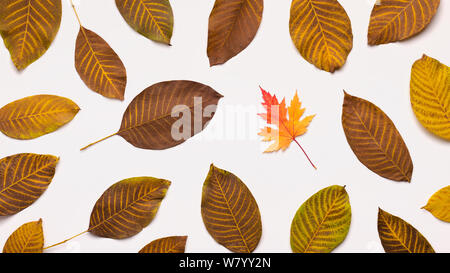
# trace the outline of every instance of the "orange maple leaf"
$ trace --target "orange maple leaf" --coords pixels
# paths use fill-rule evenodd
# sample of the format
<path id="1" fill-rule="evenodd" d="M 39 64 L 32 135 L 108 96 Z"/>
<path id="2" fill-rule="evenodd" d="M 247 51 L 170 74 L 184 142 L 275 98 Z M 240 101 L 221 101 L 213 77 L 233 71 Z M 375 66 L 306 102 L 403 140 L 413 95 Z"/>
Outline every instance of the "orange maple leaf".
<path id="1" fill-rule="evenodd" d="M 273 152 L 281 150 L 286 150 L 292 142 L 295 142 L 301 149 L 313 167 L 317 169 L 308 156 L 305 151 L 295 138 L 302 135 L 307 132 L 307 128 L 315 115 L 308 116 L 301 120 L 301 118 L 305 112 L 305 108 L 301 108 L 301 104 L 297 92 L 291 102 L 289 107 L 287 109 L 284 97 L 280 104 L 275 95 L 272 96 L 271 94 L 260 87 L 263 97 L 264 102 L 262 104 L 266 110 L 266 113 L 258 114 L 260 116 L 270 125 L 277 127 L 278 129 L 266 126 L 257 134 L 264 137 L 262 141 L 274 141 L 265 151 L 265 153 Z"/>

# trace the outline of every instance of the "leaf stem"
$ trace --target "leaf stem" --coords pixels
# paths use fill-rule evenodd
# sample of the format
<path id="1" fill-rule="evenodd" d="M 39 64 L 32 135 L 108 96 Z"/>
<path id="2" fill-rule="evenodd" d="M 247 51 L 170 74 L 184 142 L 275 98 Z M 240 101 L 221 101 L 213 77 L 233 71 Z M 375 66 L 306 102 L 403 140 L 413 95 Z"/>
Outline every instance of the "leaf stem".
<path id="1" fill-rule="evenodd" d="M 83 232 L 76 235 L 70 238 L 58 243 L 54 244 L 50 246 L 48 246 L 42 249 L 44 250 L 60 245 L 65 243 L 70 240 L 71 240 L 88 232 L 90 230 L 85 230 L 87 231 L 83 231 Z"/>
<path id="2" fill-rule="evenodd" d="M 77 19 L 80 25 L 81 27 L 82 25 L 82 24 L 78 14 L 76 10 L 75 5 L 74 5 L 72 0 L 70 0 L 70 5 L 71 3 L 72 9 L 73 9 Z"/>
<path id="3" fill-rule="evenodd" d="M 305 155 L 312 166 L 313 167 L 317 170 L 317 168 L 313 163 L 303 148 L 295 138 L 292 140 L 298 145 Z"/>
<path id="4" fill-rule="evenodd" d="M 90 144 L 80 149 L 80 151 L 86 150 L 88 148 L 94 145 L 107 139 L 116 135 L 118 133 L 114 133 L 114 134 L 108 136 L 104 138 Z"/>

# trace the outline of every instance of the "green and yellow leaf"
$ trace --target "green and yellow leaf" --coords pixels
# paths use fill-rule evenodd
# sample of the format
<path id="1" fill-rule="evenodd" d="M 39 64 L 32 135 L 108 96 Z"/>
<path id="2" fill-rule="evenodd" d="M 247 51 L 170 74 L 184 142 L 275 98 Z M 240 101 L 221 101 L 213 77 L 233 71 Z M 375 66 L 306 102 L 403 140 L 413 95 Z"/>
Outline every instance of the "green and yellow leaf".
<path id="1" fill-rule="evenodd" d="M 422 234 L 411 225 L 400 218 L 390 214 L 380 209 L 379 208 L 378 219 L 378 233 L 385 252 L 390 253 L 434 253 L 434 250 L 430 244 Z"/>
<path id="2" fill-rule="evenodd" d="M 222 64 L 238 54 L 248 46 L 254 38 L 259 28 L 262 19 L 264 2 L 261 0 L 216 0 L 212 11 L 209 18 L 208 41 L 207 53 L 211 66 Z"/>
<path id="3" fill-rule="evenodd" d="M 350 227 L 351 219 L 351 208 L 348 195 L 344 187 L 334 185 L 323 189 L 312 196 L 305 202 L 301 206 L 297 212 L 292 222 L 291 229 L 291 234 L 290 241 L 293 252 L 298 253 L 326 253 L 330 252 L 343 242 L 347 235 Z"/>
<path id="4" fill-rule="evenodd" d="M 127 77 L 126 70 L 121 60 L 114 50 L 110 47 L 106 41 L 94 32 L 81 26 L 76 43 L 75 60 L 75 66 L 78 73 L 85 84 L 92 90 L 108 98 L 123 100 L 127 81 Z"/>
<path id="5" fill-rule="evenodd" d="M 9 51 L 13 62 L 18 70 L 22 70 L 42 56 L 47 51 L 58 32 L 61 20 L 61 0 L 2 0 L 0 3 L 0 33 L 4 40 L 5 46 Z"/>
<path id="6" fill-rule="evenodd" d="M 74 102 L 67 98 L 51 95 L 35 95 L 18 100 L 8 104 L 0 109 L 0 131 L 12 138 L 25 140 L 26 139 L 33 139 L 49 133 L 53 132 L 73 119 L 80 109 Z"/>
<path id="7" fill-rule="evenodd" d="M 428 202 L 428 203 L 422 208 L 427 210 L 431 213 L 437 218 L 443 221 L 448 222 L 450 223 L 450 186 L 448 186 L 443 188 L 437 192 L 432 196 L 431 197 Z"/>
<path id="8" fill-rule="evenodd" d="M 203 186 L 201 210 L 203 221 L 209 233 L 217 242 L 233 252 L 242 253 L 252 253 L 257 246 L 260 240 L 262 233 L 262 225 L 260 212 L 257 203 L 252 194 L 245 184 L 237 177 L 231 173 L 211 165 L 210 170 Z"/>
<path id="9" fill-rule="evenodd" d="M 6 242 L 3 249 L 3 253 L 43 253 L 44 238 L 41 218 L 39 221 L 31 222 L 25 224 L 20 227 L 12 233 Z"/>
<path id="10" fill-rule="evenodd" d="M 0 159 L 0 216 L 4 216 L 16 214 L 34 203 L 45 191 L 51 182 L 54 176 L 56 167 L 59 160 L 57 157 L 50 155 L 28 154 L 18 154 Z"/>
<path id="11" fill-rule="evenodd" d="M 396 181 L 405 181 L 410 182 L 413 170 L 413 164 L 407 147 L 391 119 L 379 108 L 370 102 L 350 95 L 345 93 L 342 116 L 342 125 L 348 142 L 351 148 L 361 163 L 375 173 L 383 177 Z"/>
<path id="12" fill-rule="evenodd" d="M 172 36 L 174 20 L 173 13 L 169 0 L 116 0 L 116 4 L 119 11 L 128 24 L 136 31 L 146 37 L 154 41 L 171 45 L 169 44 Z"/>
<path id="13" fill-rule="evenodd" d="M 171 237 L 167 237 L 155 240 L 148 244 L 143 248 L 138 252 L 140 253 L 184 253 L 185 251 L 185 247 L 188 236 L 173 236 Z"/>
<path id="14" fill-rule="evenodd" d="M 115 239 L 121 239 L 133 236 L 140 232 L 143 228 L 147 227 L 154 218 L 167 191 L 171 183 L 166 180 L 149 177 L 136 177 L 123 180 L 113 185 L 105 191 L 96 203 L 92 211 L 90 219 L 89 232 L 98 236 Z"/>
<path id="15" fill-rule="evenodd" d="M 375 4 L 370 17 L 370 23 L 368 33 L 368 45 L 376 45 L 389 43 L 404 40 L 413 36 L 419 33 L 429 24 L 436 12 L 440 4 L 440 0 L 378 0 Z"/>
<path id="16" fill-rule="evenodd" d="M 347 13 L 337 0 L 293 0 L 291 6 L 289 27 L 291 38 L 301 55 L 309 62 L 318 68 L 329 72 L 333 72 L 343 66 L 349 54 L 353 47 L 353 37 L 351 23 Z"/>
<path id="17" fill-rule="evenodd" d="M 432 133 L 446 140 L 450 140 L 450 68 L 436 60 L 425 55 L 421 59 L 415 62 L 412 68 L 411 74 L 410 91 L 410 96 L 412 107 L 417 118 L 424 127 Z"/>

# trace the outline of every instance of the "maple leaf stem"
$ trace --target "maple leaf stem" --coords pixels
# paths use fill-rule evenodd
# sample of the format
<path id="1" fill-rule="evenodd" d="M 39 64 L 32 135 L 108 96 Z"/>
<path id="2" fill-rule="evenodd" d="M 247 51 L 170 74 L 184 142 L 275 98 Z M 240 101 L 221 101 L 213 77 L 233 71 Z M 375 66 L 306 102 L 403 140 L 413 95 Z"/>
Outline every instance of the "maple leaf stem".
<path id="1" fill-rule="evenodd" d="M 317 170 L 317 168 L 313 163 L 309 157 L 306 152 L 297 140 L 294 137 L 293 141 L 298 145 L 305 155 L 312 166 L 313 167 Z"/>

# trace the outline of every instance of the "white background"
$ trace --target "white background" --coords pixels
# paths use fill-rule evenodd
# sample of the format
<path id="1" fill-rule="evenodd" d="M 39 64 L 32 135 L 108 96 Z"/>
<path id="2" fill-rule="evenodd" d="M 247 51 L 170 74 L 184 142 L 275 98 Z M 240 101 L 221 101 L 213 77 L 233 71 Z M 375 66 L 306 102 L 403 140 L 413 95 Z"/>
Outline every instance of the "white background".
<path id="1" fill-rule="evenodd" d="M 31 141 L 17 141 L 0 134 L 0 157 L 25 152 L 52 154 L 61 157 L 53 182 L 37 202 L 17 215 L 0 218 L 0 247 L 17 227 L 27 222 L 43 218 L 46 246 L 64 240 L 87 229 L 92 207 L 104 190 L 117 181 L 134 176 L 152 176 L 173 181 L 154 221 L 138 235 L 124 240 L 105 239 L 86 234 L 47 252 L 135 252 L 154 239 L 175 235 L 189 235 L 186 252 L 228 252 L 225 248 L 215 242 L 203 226 L 200 210 L 201 189 L 211 163 L 234 173 L 247 184 L 259 204 L 263 225 L 263 236 L 255 252 L 291 252 L 289 238 L 291 221 L 296 211 L 305 200 L 322 188 L 335 184 L 347 186 L 353 212 L 350 233 L 335 252 L 383 252 L 377 231 L 377 212 L 379 207 L 408 221 L 426 237 L 437 252 L 450 252 L 450 224 L 440 221 L 421 208 L 432 194 L 449 184 L 449 143 L 434 137 L 419 124 L 412 111 L 409 98 L 410 66 L 424 53 L 450 65 L 450 38 L 449 33 L 450 1 L 444 0 L 430 26 L 419 35 L 405 42 L 373 47 L 367 45 L 367 31 L 371 9 L 375 0 L 340 0 L 353 23 L 354 47 L 343 69 L 333 74 L 321 71 L 304 60 L 291 42 L 288 25 L 291 0 L 266 0 L 262 23 L 255 39 L 247 49 L 224 65 L 210 68 L 206 54 L 208 19 L 214 0 L 171 0 L 176 22 L 171 47 L 156 44 L 133 31 L 121 17 L 113 0 L 78 1 L 79 14 L 85 27 L 101 35 L 119 55 L 127 68 L 128 82 L 124 102 L 109 100 L 89 90 L 80 79 L 74 67 L 74 48 L 79 26 L 67 1 L 63 0 L 63 14 L 61 28 L 53 44 L 44 56 L 21 73 L 15 71 L 6 48 L 0 47 L 1 79 L 0 106 L 27 96 L 46 93 L 69 97 L 82 109 L 72 122 L 55 132 Z M 131 100 L 145 88 L 157 82 L 175 79 L 188 79 L 208 84 L 225 96 L 220 102 L 217 115 L 203 133 L 174 148 L 163 151 L 140 150 L 117 136 L 82 152 L 78 151 L 82 146 L 115 132 L 119 127 L 123 113 Z M 367 99 L 382 108 L 393 120 L 409 148 L 414 164 L 413 183 L 396 183 L 377 176 L 359 162 L 347 144 L 340 122 L 344 89 L 354 95 Z M 261 124 L 255 112 L 261 101 L 259 85 L 281 97 L 286 96 L 289 101 L 296 90 L 307 109 L 306 114 L 317 114 L 306 135 L 298 138 L 318 167 L 317 172 L 311 167 L 298 147 L 293 145 L 285 152 L 262 154 L 264 146 L 256 135 Z"/>

